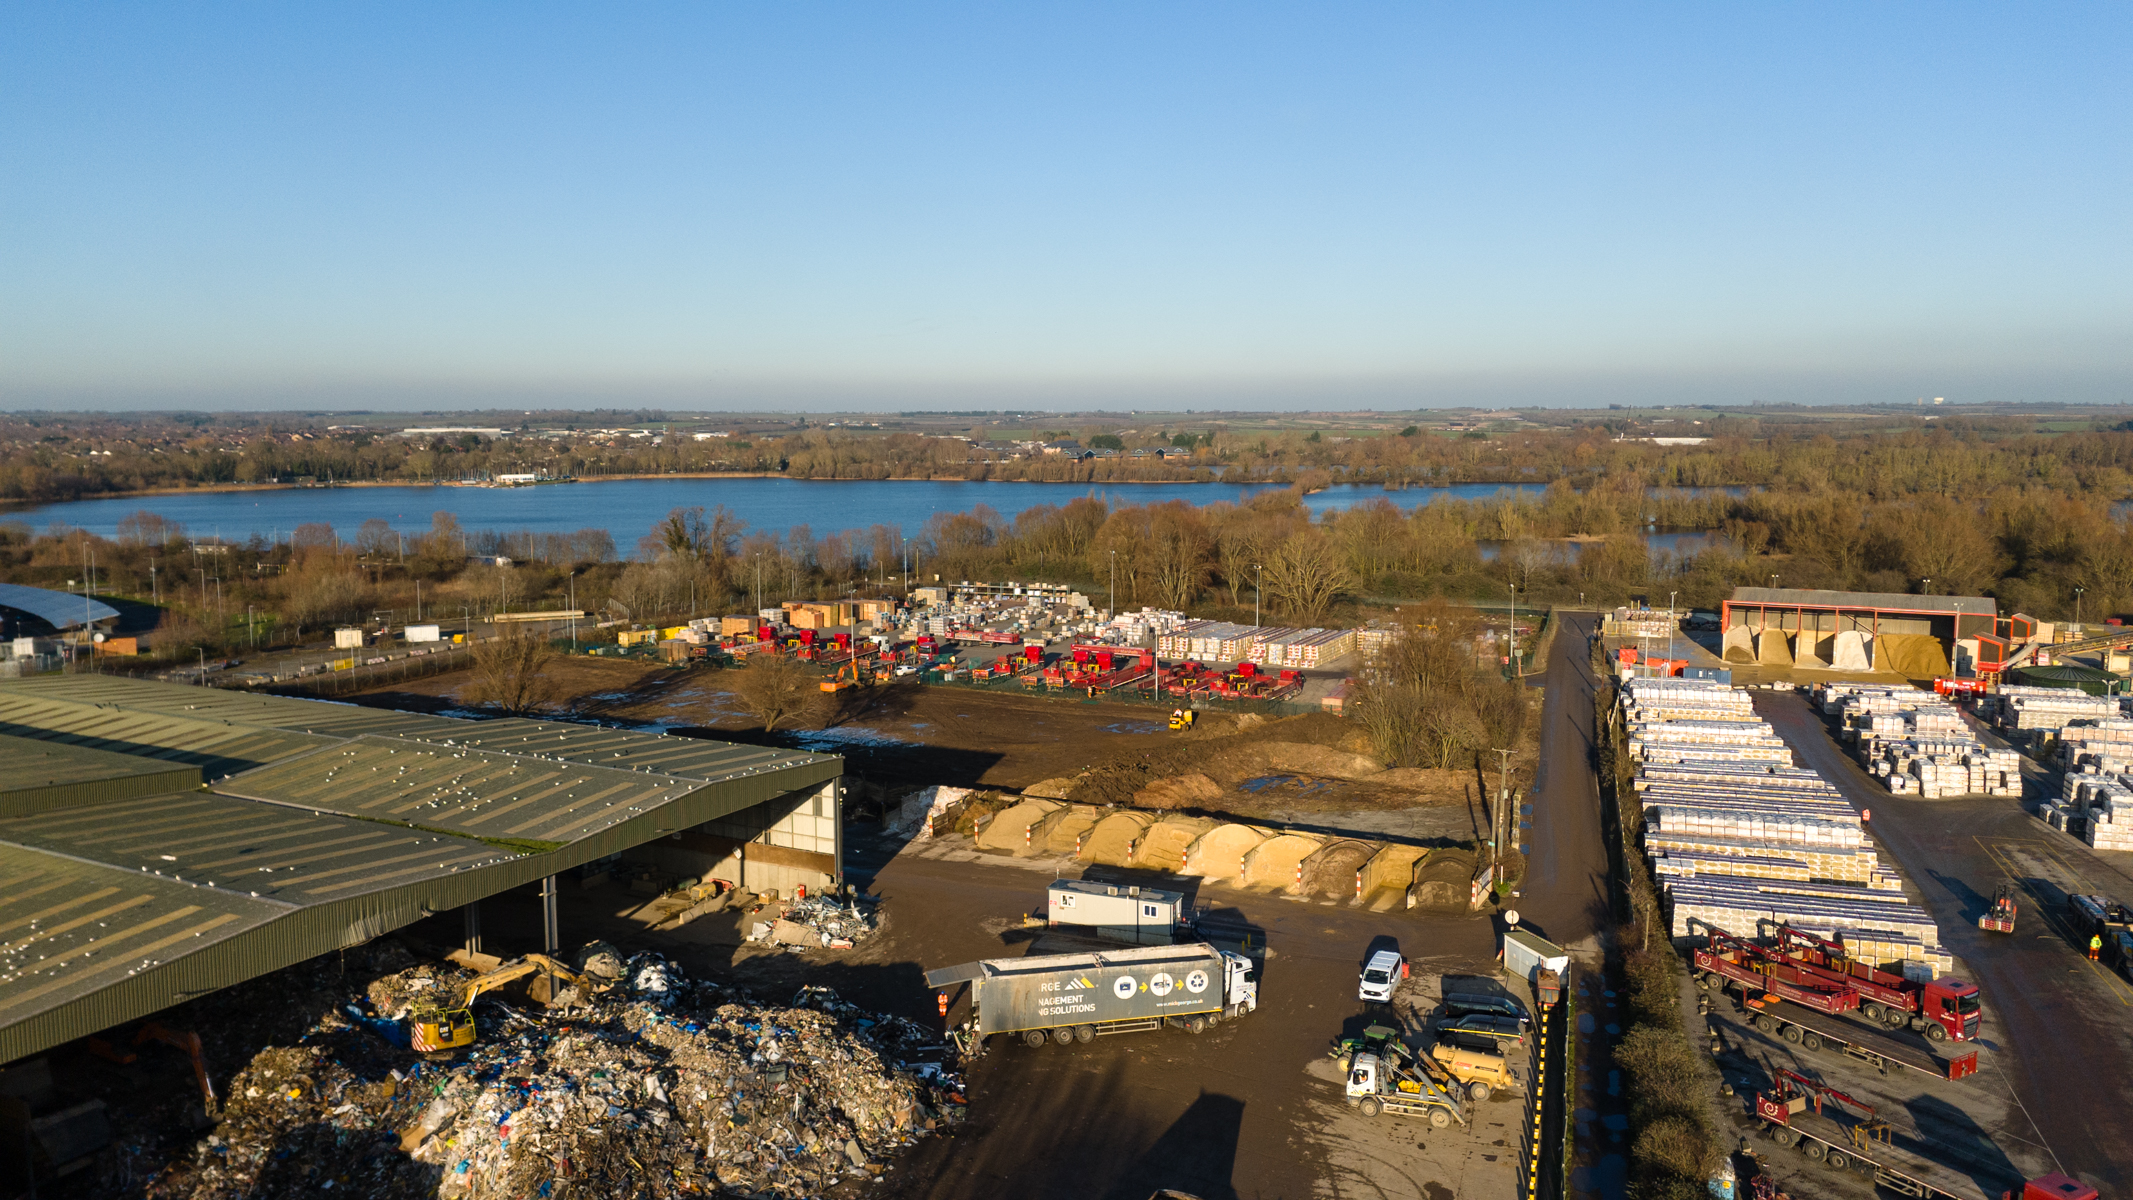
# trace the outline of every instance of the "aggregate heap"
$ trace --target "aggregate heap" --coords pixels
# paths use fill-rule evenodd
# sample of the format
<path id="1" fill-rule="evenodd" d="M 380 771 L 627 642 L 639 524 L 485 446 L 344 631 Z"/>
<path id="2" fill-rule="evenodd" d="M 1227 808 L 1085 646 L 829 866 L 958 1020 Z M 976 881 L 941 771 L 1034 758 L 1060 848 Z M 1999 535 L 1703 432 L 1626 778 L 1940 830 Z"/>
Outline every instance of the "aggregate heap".
<path id="1" fill-rule="evenodd" d="M 1878 858 L 1855 807 L 1819 774 L 1793 765 L 1788 747 L 1754 712 L 1748 693 L 1714 681 L 1648 677 L 1625 682 L 1623 696 L 1630 757 L 1639 765 L 1635 783 L 1645 819 L 1645 846 L 1668 903 L 1673 937 L 1695 937 L 1706 925 L 1750 935 L 1768 921 L 1843 940 L 1861 961 L 1942 972 L 1953 968 L 1932 917 L 1907 897 L 1900 874 Z"/>

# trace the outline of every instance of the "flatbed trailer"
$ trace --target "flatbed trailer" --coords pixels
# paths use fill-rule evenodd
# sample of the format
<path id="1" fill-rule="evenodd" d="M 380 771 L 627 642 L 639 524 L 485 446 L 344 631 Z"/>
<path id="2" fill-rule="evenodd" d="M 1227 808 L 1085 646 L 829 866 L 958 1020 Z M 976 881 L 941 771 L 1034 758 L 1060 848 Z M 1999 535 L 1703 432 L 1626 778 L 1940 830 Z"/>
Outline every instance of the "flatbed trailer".
<path id="1" fill-rule="evenodd" d="M 1997 1200 L 2004 1193 L 1998 1188 L 1983 1190 L 1968 1173 L 1949 1168 L 1907 1149 L 1894 1146 L 1885 1132 L 1878 1138 L 1866 1132 L 1872 1126 L 1865 1124 L 1848 1124 L 1806 1109 L 1790 1112 L 1788 1104 L 1765 1093 L 1755 1097 L 1756 1115 L 1766 1123 L 1773 1139 L 1781 1146 L 1800 1149 L 1807 1157 L 1835 1170 L 1856 1172 L 1894 1193 L 1929 1200 Z M 2012 1188 L 2021 1189 L 2023 1180 L 2011 1177 L 2007 1182 Z"/>
<path id="2" fill-rule="evenodd" d="M 1889 1032 L 1795 1007 L 1777 1007 L 1742 997 L 1746 1022 L 1763 1032 L 1808 1050 L 1828 1050 L 1861 1061 L 1885 1075 L 1893 1068 L 1907 1069 L 1941 1079 L 1959 1081 L 1978 1073 L 1978 1051 L 1970 1048 L 1944 1059 Z M 1724 982 L 1716 976 L 1706 976 L 1702 982 L 1708 991 L 1720 991 Z M 1715 979 L 1721 987 L 1710 986 Z"/>

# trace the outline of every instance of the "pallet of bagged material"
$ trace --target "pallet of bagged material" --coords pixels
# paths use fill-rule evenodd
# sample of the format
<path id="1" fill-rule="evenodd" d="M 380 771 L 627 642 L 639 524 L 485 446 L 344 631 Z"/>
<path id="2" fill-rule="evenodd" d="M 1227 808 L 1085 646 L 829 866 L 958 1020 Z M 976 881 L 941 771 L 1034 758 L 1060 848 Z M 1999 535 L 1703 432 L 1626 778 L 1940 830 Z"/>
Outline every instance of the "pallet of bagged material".
<path id="1" fill-rule="evenodd" d="M 1827 879 L 1869 884 L 1880 875 L 1877 853 L 1870 849 L 1829 849 L 1815 850 L 1748 839 L 1733 839 L 1702 835 L 1671 835 L 1660 833 L 1647 835 L 1646 846 L 1651 853 L 1694 855 L 1713 857 L 1742 857 L 1786 860 L 1800 864 L 1810 879 Z"/>
<path id="2" fill-rule="evenodd" d="M 1789 858 L 1745 855 L 1701 854 L 1690 852 L 1663 852 L 1654 855 L 1652 865 L 1655 875 L 1671 875 L 1682 876 L 1713 875 L 1788 881 L 1805 881 L 1811 878 L 1810 869 L 1804 864 Z"/>

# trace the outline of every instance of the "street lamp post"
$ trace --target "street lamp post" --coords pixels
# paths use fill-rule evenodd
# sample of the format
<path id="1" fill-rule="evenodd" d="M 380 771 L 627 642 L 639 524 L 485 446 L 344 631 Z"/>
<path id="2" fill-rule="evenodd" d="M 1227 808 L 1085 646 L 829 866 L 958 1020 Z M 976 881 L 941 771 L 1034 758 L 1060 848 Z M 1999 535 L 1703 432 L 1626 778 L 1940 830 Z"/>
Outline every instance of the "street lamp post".
<path id="1" fill-rule="evenodd" d="M 2086 587 L 2075 587 L 2074 590 L 2076 600 L 2075 605 L 2075 624 L 2077 628 L 2081 625 L 2080 613 L 2081 599 Z"/>
<path id="2" fill-rule="evenodd" d="M 1116 562 L 1116 550 L 1108 550 L 1109 574 L 1108 607 L 1113 617 L 1116 617 L 1115 590 Z"/>
<path id="3" fill-rule="evenodd" d="M 1259 627 L 1261 622 L 1263 587 L 1263 566 L 1254 563 L 1255 579 L 1255 627 Z"/>

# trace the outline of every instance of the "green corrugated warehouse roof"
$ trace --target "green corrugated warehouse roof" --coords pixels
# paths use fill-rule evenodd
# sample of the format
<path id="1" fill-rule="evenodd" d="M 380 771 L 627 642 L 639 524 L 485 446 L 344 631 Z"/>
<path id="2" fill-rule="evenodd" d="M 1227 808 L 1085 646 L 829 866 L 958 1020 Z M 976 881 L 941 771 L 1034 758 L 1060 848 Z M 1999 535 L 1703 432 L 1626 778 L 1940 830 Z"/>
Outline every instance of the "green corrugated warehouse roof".
<path id="1" fill-rule="evenodd" d="M 161 793 L 196 787 L 203 781 L 200 767 L 56 742 L 0 735 L 0 816 L 20 815 L 91 801 Z"/>
<path id="2" fill-rule="evenodd" d="M 33 812 L 0 811 L 0 1064 L 475 901 L 839 777 L 843 761 L 832 756 L 540 721 L 472 721 L 90 675 L 0 682 L 0 735 L 0 754 L 63 754 L 80 769 L 79 786 L 107 789 Z M 205 768 L 213 790 L 118 795 L 160 775 L 192 783 Z"/>

